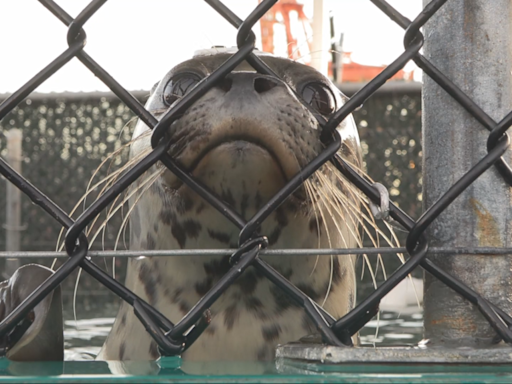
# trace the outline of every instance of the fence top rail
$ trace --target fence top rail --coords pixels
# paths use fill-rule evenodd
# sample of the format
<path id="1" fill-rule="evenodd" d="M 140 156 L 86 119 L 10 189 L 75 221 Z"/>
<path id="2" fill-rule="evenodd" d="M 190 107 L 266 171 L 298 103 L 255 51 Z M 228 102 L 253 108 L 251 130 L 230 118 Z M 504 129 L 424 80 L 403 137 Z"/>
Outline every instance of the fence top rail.
<path id="1" fill-rule="evenodd" d="M 402 253 L 407 252 L 405 247 L 386 247 L 376 248 L 362 247 L 364 248 L 328 249 L 267 249 L 259 251 L 261 256 L 286 256 L 349 255 L 360 254 L 373 255 L 377 254 L 382 255 Z M 138 257 L 142 256 L 147 257 L 162 256 L 169 257 L 192 256 L 231 256 L 237 249 L 179 249 L 177 250 L 161 250 L 131 251 L 127 250 L 117 251 L 112 250 L 102 251 L 89 251 L 87 256 L 94 257 Z M 464 255 L 501 255 L 512 254 L 512 248 L 504 247 L 431 247 L 427 254 L 432 254 L 449 255 L 453 254 Z M 45 251 L 4 251 L 0 253 L 0 259 L 5 258 L 47 258 L 68 257 L 67 252 Z"/>

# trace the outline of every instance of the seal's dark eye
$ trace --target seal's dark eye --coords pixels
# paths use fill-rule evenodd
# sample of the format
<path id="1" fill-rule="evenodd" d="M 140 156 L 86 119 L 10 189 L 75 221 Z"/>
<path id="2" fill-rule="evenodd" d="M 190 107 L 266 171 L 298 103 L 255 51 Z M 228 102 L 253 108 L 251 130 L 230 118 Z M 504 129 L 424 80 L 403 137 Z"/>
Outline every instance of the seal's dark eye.
<path id="1" fill-rule="evenodd" d="M 332 92 L 328 86 L 324 84 L 317 82 L 313 82 L 305 85 L 302 89 L 302 98 L 316 110 L 325 116 L 330 115 L 336 109 L 336 105 L 334 96 Z"/>
<path id="2" fill-rule="evenodd" d="M 170 106 L 177 99 L 182 97 L 192 89 L 201 80 L 200 76 L 194 73 L 187 72 L 185 73 L 179 73 L 175 75 L 170 79 L 165 88 L 163 96 L 163 100 L 166 105 Z"/>

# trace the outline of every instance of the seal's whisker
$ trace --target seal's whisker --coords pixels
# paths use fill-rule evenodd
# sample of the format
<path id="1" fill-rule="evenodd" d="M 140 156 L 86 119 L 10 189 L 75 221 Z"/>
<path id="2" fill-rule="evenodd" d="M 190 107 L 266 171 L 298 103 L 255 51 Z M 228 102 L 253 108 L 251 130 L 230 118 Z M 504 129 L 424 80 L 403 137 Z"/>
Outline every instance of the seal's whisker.
<path id="1" fill-rule="evenodd" d="M 51 270 L 56 270 L 54 269 L 56 264 L 58 260 L 57 258 L 54 258 L 50 267 Z"/>
<path id="2" fill-rule="evenodd" d="M 100 186 L 105 183 L 104 187 L 102 189 L 99 193 L 98 197 L 100 196 L 115 182 L 122 172 L 128 170 L 142 158 L 145 154 L 149 153 L 149 150 L 129 160 L 129 162 L 119 169 L 108 175 L 98 182 L 91 187 L 90 183 L 97 173 L 100 167 L 105 164 L 109 157 L 102 162 L 93 174 L 87 187 L 86 191 L 73 208 L 69 214 L 71 216 L 73 215 L 88 196 L 88 195 L 92 193 Z M 64 244 L 61 240 L 64 233 L 64 228 L 62 228 L 59 234 L 57 242 L 57 251 L 62 251 Z M 129 144 L 133 142 L 133 139 Z"/>
<path id="3" fill-rule="evenodd" d="M 363 199 L 359 194 L 358 196 L 359 204 L 356 206 L 359 208 L 358 213 L 361 214 L 362 208 L 368 212 L 368 215 L 362 214 L 365 216 L 362 220 L 358 215 L 358 219 L 363 228 L 364 232 L 370 239 L 374 247 L 380 247 L 380 236 L 386 238 L 386 236 L 379 228 L 370 210 L 366 199 Z M 379 253 L 377 256 L 377 262 L 375 271 L 375 275 L 377 275 L 379 268 L 379 261 L 381 263 L 384 279 L 387 279 L 386 269 L 383 263 L 382 257 Z M 373 232 L 368 227 L 364 221 L 366 221 L 375 232 L 376 236 L 371 235 Z M 357 209 L 351 207 L 352 212 Z M 390 240 L 386 241 L 391 244 Z"/>
<path id="4" fill-rule="evenodd" d="M 97 174 L 100 168 L 110 159 L 112 165 L 113 157 L 118 155 L 128 146 L 142 137 L 142 135 L 137 138 L 132 140 L 115 151 L 104 160 L 102 162 L 94 172 L 90 180 L 85 193 L 73 209 L 69 215 L 73 215 L 81 204 L 83 201 L 84 205 L 88 195 L 101 185 L 104 184 L 104 185 L 96 199 L 100 197 L 119 177 L 123 172 L 132 168 L 145 154 L 144 152 L 148 152 L 150 151 L 145 151 L 131 159 L 127 163 L 98 182 L 91 187 L 92 181 Z M 77 320 L 76 311 L 76 301 L 77 293 L 82 272 L 80 267 L 75 283 L 73 297 L 73 312 L 75 321 Z M 86 231 L 87 236 L 89 236 L 93 228 L 99 217 L 98 215 L 87 228 Z M 99 232 L 105 226 L 102 226 L 91 239 L 89 247 L 90 248 L 94 242 Z M 63 229 L 62 228 L 57 244 L 59 243 L 63 233 Z M 115 205 L 119 197 L 118 195 L 111 206 Z M 62 243 L 58 250 L 62 250 L 64 243 Z M 113 273 L 115 276 L 115 263 L 113 266 Z M 101 243 L 104 244 L 104 239 Z M 109 220 L 108 218 L 105 223 Z"/>
<path id="5" fill-rule="evenodd" d="M 399 247 L 399 241 L 393 229 L 393 226 L 388 223 L 385 221 L 384 220 L 384 225 L 386 226 L 390 233 L 392 238 L 395 242 L 395 246 Z M 397 255 L 403 263 L 405 261 L 404 257 L 402 253 L 397 253 Z"/>
<path id="6" fill-rule="evenodd" d="M 374 237 L 364 221 L 361 219 L 362 207 L 370 214 L 370 211 L 365 199 L 361 198 L 361 194 L 353 194 L 354 198 L 357 198 L 358 204 L 354 204 L 354 199 L 351 199 L 334 187 L 329 188 L 336 195 L 336 199 L 329 200 L 333 205 L 333 202 L 341 203 L 346 211 L 350 212 L 349 217 L 353 224 L 354 217 L 363 228 L 363 230 L 369 237 L 372 243 L 375 247 L 379 246 L 379 234 L 392 246 L 394 246 L 393 241 L 386 236 L 379 228 L 372 215 L 363 215 L 365 221 L 367 221 L 371 228 L 376 231 L 377 236 Z M 381 255 L 378 255 L 378 261 L 380 261 L 382 265 L 384 278 L 387 279 L 385 268 Z M 320 175 L 325 183 L 332 183 L 325 175 Z M 366 264 L 369 264 L 369 260 L 367 260 L 367 255 L 364 255 Z M 341 182 L 347 183 L 345 179 L 339 178 L 340 183 Z M 358 246 L 362 246 L 361 242 L 358 242 Z M 362 273 L 364 273 L 364 263 L 363 265 L 363 269 Z M 350 226 L 347 227 L 350 231 Z M 375 276 L 376 272 L 374 272 Z"/>
<path id="7" fill-rule="evenodd" d="M 330 244 L 330 234 L 327 227 L 325 225 L 325 218 L 323 214 L 322 209 L 319 203 L 319 199 L 316 192 L 316 188 L 314 183 L 307 180 L 310 194 L 310 198 L 314 211 L 316 218 L 317 229 L 318 237 L 318 248 L 322 247 L 321 246 L 321 225 L 324 225 L 329 244 Z M 317 267 L 320 256 L 317 255 L 313 268 L 310 274 L 311 277 Z M 321 220 L 321 224 L 318 218 L 318 212 L 320 212 Z"/>
<path id="8" fill-rule="evenodd" d="M 376 278 L 367 255 L 363 255 L 365 262 L 368 266 L 373 283 L 375 287 L 377 287 Z M 318 179 L 323 185 L 327 186 L 328 190 L 332 191 L 332 185 L 330 180 L 323 175 L 319 174 L 319 178 Z M 333 201 L 337 201 L 344 202 L 340 199 L 334 199 L 329 199 L 323 200 L 325 206 L 331 216 L 334 217 L 329 207 L 329 203 L 332 207 L 336 208 L 333 203 Z M 350 231 L 357 244 L 361 247 L 362 245 L 360 238 L 359 233 L 354 233 L 350 225 L 344 226 Z M 344 237 L 343 233 L 339 227 L 335 219 L 334 223 L 341 237 L 346 248 L 348 245 Z M 349 212 L 349 217 L 353 216 Z M 344 194 L 340 194 L 340 198 L 341 196 Z M 344 198 L 346 199 L 346 195 Z"/>
<path id="9" fill-rule="evenodd" d="M 293 58 L 297 52 L 299 52 L 302 47 L 306 44 L 307 44 L 312 40 L 313 36 L 313 34 L 307 36 L 306 37 L 302 43 L 298 44 L 297 45 L 297 46 L 288 57 L 288 59 L 296 61 L 301 59 L 300 58 L 294 59 Z M 287 46 L 291 45 L 293 43 L 288 43 Z M 307 56 L 309 54 L 306 54 L 301 57 Z"/>
<path id="10" fill-rule="evenodd" d="M 332 181 L 325 177 L 325 176 L 322 172 L 318 172 L 315 174 L 316 178 L 316 183 L 311 183 L 311 187 L 317 193 L 312 193 L 315 197 L 315 202 L 317 203 L 321 202 L 327 211 L 333 222 L 344 246 L 347 247 L 352 246 L 347 241 L 343 232 L 338 223 L 337 217 L 341 218 L 343 221 L 347 222 L 347 218 L 345 212 L 341 206 L 339 205 L 340 201 L 332 196 Z M 356 240 L 357 246 L 362 246 L 360 236 L 358 232 L 354 230 L 357 226 L 352 217 L 353 215 L 349 213 L 348 216 L 353 225 L 346 225 L 346 227 L 350 233 L 350 237 Z M 328 298 L 332 285 L 332 281 L 334 269 L 333 266 L 334 256 L 331 254 L 331 261 L 330 278 L 326 294 L 322 306 L 323 306 Z M 327 233 L 329 231 L 321 208 L 319 206 Z M 329 244 L 331 244 L 331 240 L 329 235 Z M 353 269 L 355 267 L 351 264 Z"/>
<path id="11" fill-rule="evenodd" d="M 120 174 L 121 173 L 132 166 L 133 162 L 131 160 L 124 166 L 110 174 L 92 186 L 91 187 L 92 182 L 97 175 L 100 169 L 110 160 L 109 171 L 115 158 L 119 155 L 134 142 L 140 139 L 140 137 L 138 137 L 121 146 L 105 158 L 95 170 L 90 178 L 84 194 L 71 211 L 70 216 L 74 214 L 83 201 L 85 210 L 86 199 L 88 195 L 98 188 L 100 185 L 105 184 L 99 195 L 101 196 L 108 187 L 115 182 Z M 73 313 L 75 322 L 77 321 L 76 308 L 76 299 L 80 280 L 82 272 L 82 268 L 79 268 L 74 288 L 73 297 Z M 61 229 L 57 243 L 58 245 L 63 234 L 63 229 Z M 95 221 L 86 231 L 87 235 L 89 235 Z M 124 127 L 128 126 L 134 119 L 131 119 Z M 62 250 L 64 243 L 57 249 Z M 92 245 L 93 241 L 91 241 L 90 246 Z"/>
<path id="12" fill-rule="evenodd" d="M 326 180 L 324 175 L 319 174 L 318 179 L 319 183 L 326 188 L 318 188 L 319 195 L 324 205 L 333 219 L 335 227 L 340 235 L 343 239 L 343 243 L 347 248 L 349 246 L 344 238 L 343 232 L 339 226 L 338 221 L 334 219 L 335 216 L 329 207 L 329 205 L 333 208 L 340 218 L 345 221 L 347 220 L 347 216 L 344 211 L 340 206 L 335 204 L 335 203 L 339 202 L 337 198 L 333 198 L 331 190 L 332 186 L 329 180 Z M 350 225 L 347 226 L 353 237 L 359 237 L 359 234 L 353 231 Z M 331 197 L 326 194 L 325 189 L 331 193 Z M 351 217 L 350 213 L 348 216 Z"/>
<path id="13" fill-rule="evenodd" d="M 112 259 L 112 276 L 115 280 L 116 268 L 116 259 L 114 256 Z M 150 132 L 145 132 L 139 136 L 134 140 L 132 140 L 132 142 L 136 140 L 138 140 L 147 136 L 150 136 Z M 140 158 L 140 155 L 146 156 L 149 151 L 144 151 L 139 155 L 135 156 L 136 158 Z M 128 248 L 125 242 L 125 238 L 126 238 L 125 232 L 123 232 L 123 242 L 126 249 Z M 104 229 L 102 237 L 102 243 L 104 249 L 104 239 L 106 231 Z M 127 163 L 127 167 L 131 167 L 133 163 L 134 162 L 130 161 Z M 117 198 L 112 205 L 113 206 L 117 200 Z M 117 247 L 117 243 L 115 246 Z M 122 215 L 124 216 L 123 212 Z"/>
<path id="14" fill-rule="evenodd" d="M 379 243 L 378 244 L 379 234 L 383 237 L 388 240 L 386 235 L 379 229 L 376 223 L 372 220 L 373 216 L 369 216 L 363 213 L 361 207 L 368 209 L 366 202 L 364 200 L 360 200 L 361 204 L 356 206 L 351 199 L 347 199 L 347 197 L 337 191 L 334 193 L 338 194 L 339 201 L 343 203 L 344 207 L 349 211 L 353 213 L 350 217 L 354 217 L 362 228 L 364 233 L 368 236 L 374 247 L 377 247 Z M 378 257 L 382 264 L 383 274 L 385 279 L 387 279 L 385 268 L 383 264 L 382 258 L 380 254 L 376 256 Z M 367 255 L 362 255 L 365 257 L 366 263 L 370 266 L 369 260 Z M 373 231 L 376 231 L 377 236 L 373 236 Z M 368 226 L 366 223 L 370 224 L 370 229 Z M 364 268 L 361 272 L 364 274 Z M 372 272 L 372 273 L 376 275 L 376 272 Z M 391 245 L 393 244 L 389 241 L 388 241 Z M 362 274 L 361 278 L 364 276 Z"/>
<path id="15" fill-rule="evenodd" d="M 72 306 L 73 308 L 73 313 L 75 322 L 77 321 L 76 310 L 76 300 L 79 284 L 81 278 L 82 272 L 82 268 L 79 268 L 77 276 L 74 287 L 73 298 Z M 94 223 L 95 223 L 97 219 L 96 217 L 92 224 L 86 228 L 86 232 L 87 236 L 89 236 L 93 227 L 94 227 Z M 94 238 L 90 243 L 89 248 L 91 247 L 94 241 Z M 117 197 L 114 202 L 114 204 L 117 199 Z"/>
<path id="16" fill-rule="evenodd" d="M 331 288 L 332 284 L 333 270 L 333 255 L 330 255 L 330 272 L 329 281 L 325 296 L 323 301 L 321 305 L 323 307 L 329 295 Z M 326 234 L 329 249 L 330 248 L 332 248 L 332 245 L 330 233 L 324 213 L 322 209 L 319 210 L 321 215 L 323 224 Z M 319 198 L 321 198 L 319 194 Z"/>
<path id="17" fill-rule="evenodd" d="M 102 189 L 100 190 L 96 199 L 102 196 L 105 192 L 107 190 L 113 185 L 124 172 L 130 170 L 136 162 L 131 160 L 125 164 L 125 165 L 108 176 L 103 180 L 98 183 L 97 182 L 97 186 L 101 185 L 101 183 L 106 182 Z M 100 216 L 97 216 L 91 223 L 88 227 L 87 234 L 89 235 L 94 227 Z M 116 205 L 115 204 L 119 198 L 119 196 L 117 196 L 112 205 Z M 141 156 L 137 156 L 136 159 L 139 160 L 143 157 Z M 149 151 L 144 151 L 143 155 L 149 153 Z"/>
<path id="18" fill-rule="evenodd" d="M 367 215 L 364 215 L 364 220 L 368 222 L 373 229 L 377 233 L 376 242 L 374 242 L 372 237 L 370 233 L 366 230 L 366 226 L 364 223 L 360 223 L 365 226 L 366 233 L 372 239 L 372 243 L 377 247 L 380 246 L 380 236 L 392 247 L 399 246 L 399 242 L 397 238 L 395 233 L 392 228 L 388 223 L 384 222 L 386 227 L 391 235 L 391 239 L 381 230 L 375 221 L 373 215 L 370 210 L 367 198 L 362 196 L 360 192 L 358 193 L 354 193 L 353 196 L 359 200 L 361 204 L 358 208 L 353 209 L 360 211 L 362 206 L 367 213 Z M 384 278 L 387 279 L 387 275 L 385 269 L 384 263 L 381 255 L 377 255 L 377 262 L 382 266 Z M 335 176 L 342 182 L 349 184 L 340 174 L 334 173 Z M 401 254 L 397 255 L 403 264 L 404 261 L 403 257 Z M 350 185 L 351 188 L 349 188 L 350 192 L 353 193 L 353 187 Z M 339 191 L 335 190 L 335 194 Z M 330 163 L 329 166 L 333 166 Z M 342 198 L 345 196 L 339 196 Z M 372 179 L 368 177 L 370 180 Z"/>
<path id="19" fill-rule="evenodd" d="M 358 246 L 362 246 L 359 233 L 354 233 L 353 228 L 349 225 L 347 227 L 353 238 L 355 239 Z M 348 245 L 346 241 L 342 231 L 341 231 L 337 228 L 344 246 L 348 248 Z M 334 197 L 335 196 L 330 196 L 333 198 L 327 198 L 327 201 L 333 205 L 333 201 L 339 203 Z M 330 193 L 332 190 L 330 186 L 331 181 L 329 180 L 327 184 L 327 189 Z M 355 265 L 352 263 L 350 263 L 350 267 L 352 268 L 352 271 L 355 275 Z M 344 214 L 343 211 L 340 212 L 338 207 L 337 211 L 339 212 L 340 217 L 344 218 Z M 318 172 L 317 171 L 316 176 L 323 176 L 322 172 Z M 351 219 L 354 229 L 356 226 L 356 224 L 355 226 L 352 218 Z M 322 169 L 323 172 L 326 169 Z M 351 217 L 351 215 L 348 216 Z M 337 227 L 337 222 L 336 225 Z"/>
<path id="20" fill-rule="evenodd" d="M 122 233 L 123 231 L 122 237 L 124 249 L 128 249 L 129 248 L 127 244 L 126 243 L 126 233 L 127 225 L 121 225 Z M 115 280 L 116 279 L 115 275 L 116 271 L 116 264 L 115 266 L 116 261 L 116 257 L 112 257 L 112 276 Z M 121 214 L 123 218 L 124 221 L 124 210 L 123 208 Z M 127 214 L 128 219 L 130 216 L 131 208 Z M 117 247 L 117 241 L 115 244 L 115 250 Z"/>
<path id="21" fill-rule="evenodd" d="M 188 138 L 184 136 L 176 140 L 174 140 L 169 152 L 172 157 L 176 158 L 180 156 L 185 150 L 188 143 Z"/>
<path id="22" fill-rule="evenodd" d="M 128 220 L 132 211 L 136 206 L 140 199 L 143 195 L 158 179 L 164 172 L 164 169 L 160 169 L 152 174 L 151 176 L 140 185 L 138 185 L 134 192 L 140 192 L 133 203 L 130 207 L 125 218 L 124 218 L 117 236 L 115 241 L 114 250 L 117 250 L 117 248 L 121 233 L 127 226 Z M 128 196 L 127 196 L 122 204 L 123 205 L 134 193 L 132 193 Z"/>
<path id="23" fill-rule="evenodd" d="M 110 183 L 117 176 L 122 172 L 127 169 L 131 168 L 134 161 L 130 159 L 126 164 L 115 171 L 111 173 L 110 172 L 111 167 L 113 162 L 116 157 L 122 154 L 122 152 L 132 145 L 132 144 L 148 135 L 147 134 L 143 134 L 138 137 L 129 141 L 129 142 L 124 144 L 117 149 L 106 157 L 100 164 L 93 173 L 86 188 L 86 194 L 79 200 L 84 202 L 84 208 L 85 206 L 85 200 L 90 190 L 94 190 L 100 185 L 104 183 Z M 91 188 L 91 183 L 97 175 L 99 171 L 110 159 L 110 163 L 107 172 L 107 176 L 102 179 L 93 186 Z M 140 161 L 141 156 L 137 156 Z"/>
<path id="24" fill-rule="evenodd" d="M 297 165 L 297 168 L 300 169 L 301 169 L 301 166 L 296 154 L 293 152 L 292 151 L 292 155 Z M 304 181 L 306 182 L 309 180 L 307 179 Z"/>
<path id="25" fill-rule="evenodd" d="M 338 51 L 330 49 L 319 49 L 321 50 L 310 51 L 310 52 L 299 57 L 293 60 L 296 62 L 297 62 L 305 57 L 310 56 L 314 54 L 323 52 L 332 53 L 338 53 Z"/>
<path id="26" fill-rule="evenodd" d="M 109 180 L 111 178 L 115 176 L 118 172 L 122 172 L 123 167 L 122 167 L 114 172 L 110 173 L 111 168 L 115 159 L 119 156 L 135 142 L 143 138 L 145 136 L 142 135 L 122 145 L 113 152 L 106 157 L 100 164 L 93 173 L 86 188 L 86 194 L 90 190 L 92 182 L 97 175 L 100 169 L 110 160 L 110 163 L 107 170 L 107 176 L 101 180 L 96 184 L 98 185 Z M 133 119 L 133 117 L 125 126 L 125 127 L 129 125 Z M 129 160 L 125 166 L 130 164 Z M 84 210 L 85 208 L 85 197 L 84 199 Z M 120 136 L 122 132 L 121 130 Z M 92 188 L 95 189 L 95 187 Z"/>
<path id="27" fill-rule="evenodd" d="M 91 239 L 89 247 L 91 247 L 94 242 L 99 234 L 100 233 L 104 233 L 104 229 L 108 222 L 115 214 L 128 200 L 132 194 L 128 195 L 130 196 L 125 197 L 121 203 L 117 207 L 112 213 L 112 208 L 114 207 L 120 196 L 117 196 L 110 208 L 107 217 Z M 81 269 L 79 269 L 78 275 L 76 280 L 75 287 L 73 303 L 73 311 L 75 315 L 75 321 L 76 319 L 76 314 L 75 301 L 80 279 L 81 275 Z M 92 226 L 87 230 L 87 236 L 89 236 L 95 223 L 98 218 L 98 216 L 94 221 Z M 115 259 L 113 262 L 113 275 L 115 278 Z M 159 176 L 163 170 L 159 170 L 155 173 Z M 148 180 L 144 180 L 143 184 L 147 183 Z M 135 189 L 134 192 L 135 193 L 139 189 Z"/>
<path id="28" fill-rule="evenodd" d="M 352 238 L 355 239 L 358 246 L 362 247 L 361 235 L 358 231 L 353 229 L 357 228 L 358 224 L 354 219 L 354 213 L 358 213 L 359 211 L 355 209 L 352 212 L 351 209 L 347 209 L 347 205 L 344 203 L 344 199 L 348 198 L 342 193 L 334 193 L 334 187 L 331 180 L 321 173 L 318 173 L 319 180 L 325 186 L 324 190 L 328 190 L 331 196 L 326 196 L 325 202 L 328 202 L 336 211 L 345 222 L 349 220 L 351 225 L 348 225 L 347 228 Z M 343 234 L 336 223 L 335 223 L 341 236 L 343 236 Z M 347 243 L 344 241 L 345 245 Z"/>
<path id="29" fill-rule="evenodd" d="M 320 188 L 326 185 L 322 177 L 317 177 L 318 182 L 323 185 L 317 189 L 318 195 L 322 202 L 324 206 L 333 220 L 335 226 L 345 246 L 349 246 L 348 245 L 342 231 L 339 226 L 335 216 L 329 207 L 328 200 L 329 202 L 333 199 L 329 199 L 325 194 L 324 188 Z M 323 301 L 321 305 L 323 306 L 327 300 L 332 286 L 332 281 L 334 269 L 333 262 L 333 255 L 330 255 L 331 260 L 329 281 L 326 294 Z M 340 210 L 336 210 L 336 212 L 343 220 L 343 212 Z M 329 232 L 327 225 L 324 219 L 324 224 L 327 232 Z M 331 248 L 330 236 L 328 234 L 329 247 Z"/>
<path id="30" fill-rule="evenodd" d="M 120 196 L 117 196 L 112 203 L 107 214 L 107 218 L 110 213 L 112 209 L 120 198 Z M 104 249 L 106 229 L 106 225 L 105 225 L 102 232 L 102 240 L 101 245 L 102 243 L 102 248 Z M 115 280 L 115 257 L 113 257 L 112 262 L 112 276 Z M 93 222 L 93 226 L 95 224 L 98 218 L 95 218 Z M 107 266 L 106 269 L 108 269 Z"/>
<path id="31" fill-rule="evenodd" d="M 371 212 L 369 205 L 368 200 L 366 196 L 363 197 L 360 192 L 356 194 L 360 202 L 360 207 L 364 208 L 368 215 L 367 216 L 371 221 L 369 223 L 376 232 L 374 247 L 380 247 L 380 236 L 384 237 L 386 241 L 389 245 L 393 246 L 392 241 L 385 236 L 382 231 L 380 231 L 379 227 L 375 220 L 375 218 Z M 379 264 L 382 268 L 382 271 L 384 279 L 387 280 L 387 275 L 385 266 L 381 255 L 378 253 L 376 263 L 375 274 L 377 274 L 379 270 Z M 360 174 L 369 178 L 369 176 L 366 176 L 364 172 L 360 171 Z M 391 229 L 391 232 L 394 236 L 394 233 Z M 370 234 L 368 231 L 366 233 Z"/>
<path id="32" fill-rule="evenodd" d="M 156 178 L 161 175 L 164 171 L 162 168 L 152 173 L 135 188 L 127 194 L 117 206 L 109 211 L 107 218 L 102 222 L 101 226 L 97 229 L 95 233 L 92 237 L 90 243 L 92 244 L 95 240 L 104 227 L 108 222 L 127 201 L 145 185 L 149 182 L 154 182 L 154 178 Z"/>
<path id="33" fill-rule="evenodd" d="M 389 232 L 390 236 L 386 235 L 377 225 L 368 204 L 367 198 L 358 193 L 354 193 L 361 203 L 361 207 L 368 213 L 366 214 L 362 213 L 360 208 L 353 206 L 353 201 L 343 194 L 338 191 L 337 189 L 333 188 L 334 193 L 337 194 L 339 199 L 348 203 L 348 207 L 353 212 L 358 212 L 361 216 L 356 216 L 363 226 L 366 232 L 372 241 L 373 239 L 365 223 L 366 221 L 377 234 L 377 239 L 378 241 L 381 235 L 389 246 L 394 247 L 399 247 L 399 241 L 394 230 L 390 224 L 384 221 L 382 221 Z M 379 253 L 377 260 L 382 267 L 384 279 L 387 279 L 387 275 L 382 257 Z M 342 176 L 336 173 L 333 173 L 340 181 L 346 183 L 349 188 L 351 193 L 353 192 L 353 188 L 351 184 L 347 183 Z M 405 263 L 405 259 L 403 253 L 397 253 L 397 256 L 402 263 Z M 372 179 L 363 173 L 361 173 L 370 180 Z M 416 291 L 415 293 L 418 303 L 419 301 Z M 410 275 L 407 278 L 412 279 Z M 327 165 L 331 167 L 331 164 Z"/>
<path id="34" fill-rule="evenodd" d="M 81 276 L 82 272 L 82 268 L 79 268 L 78 271 L 77 277 L 75 282 L 73 294 L 73 299 L 72 306 L 74 319 L 75 323 L 75 327 L 79 328 L 78 327 L 76 311 L 76 302 L 77 294 L 79 283 Z"/>
<path id="35" fill-rule="evenodd" d="M 315 217 L 317 232 L 317 248 L 321 248 L 321 234 L 318 216 L 316 204 L 315 203 L 312 196 L 312 190 L 311 192 L 312 186 L 310 180 L 306 180 L 304 184 L 308 198 L 309 201 L 311 201 L 311 207 L 313 208 L 313 212 Z M 312 275 L 316 269 L 319 259 L 319 255 L 317 255 L 316 258 L 315 263 L 311 272 L 309 276 L 313 276 Z"/>

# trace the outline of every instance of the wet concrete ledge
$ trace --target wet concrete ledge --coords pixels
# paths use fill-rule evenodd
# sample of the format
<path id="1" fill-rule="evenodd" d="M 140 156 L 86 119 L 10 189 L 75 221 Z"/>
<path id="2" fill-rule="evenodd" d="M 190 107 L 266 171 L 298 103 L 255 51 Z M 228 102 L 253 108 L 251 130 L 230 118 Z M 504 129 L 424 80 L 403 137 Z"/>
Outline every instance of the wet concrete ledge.
<path id="1" fill-rule="evenodd" d="M 337 347 L 318 344 L 292 344 L 278 346 L 276 353 L 276 359 L 279 365 L 287 360 L 308 363 L 335 364 L 366 363 L 422 363 L 435 363 L 444 364 L 448 363 L 463 364 L 512 364 L 512 347 L 502 344 L 492 347 L 479 348 L 465 347 L 448 348 L 444 347 L 404 347 L 400 346 L 396 347 Z"/>

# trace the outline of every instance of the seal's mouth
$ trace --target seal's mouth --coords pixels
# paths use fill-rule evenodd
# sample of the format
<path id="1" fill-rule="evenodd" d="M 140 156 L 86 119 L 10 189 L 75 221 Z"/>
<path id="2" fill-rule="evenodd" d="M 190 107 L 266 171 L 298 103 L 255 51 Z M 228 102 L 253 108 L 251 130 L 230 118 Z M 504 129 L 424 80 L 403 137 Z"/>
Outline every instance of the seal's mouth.
<path id="1" fill-rule="evenodd" d="M 244 136 L 235 136 L 229 137 L 211 143 L 202 150 L 189 167 L 188 170 L 192 175 L 199 164 L 210 154 L 221 146 L 230 148 L 234 151 L 239 151 L 241 156 L 245 150 L 250 147 L 257 147 L 262 151 L 267 152 L 280 171 L 285 182 L 289 180 L 280 160 L 273 150 L 268 147 L 262 141 L 252 137 Z"/>
<path id="2" fill-rule="evenodd" d="M 263 203 L 268 200 L 280 190 L 300 169 L 299 164 L 284 146 L 274 144 L 273 149 L 262 140 L 246 135 L 234 135 L 223 137 L 209 142 L 198 151 L 196 156 L 183 159 L 176 158 L 190 175 L 212 191 L 221 194 L 226 190 L 230 191 L 235 201 L 241 199 L 243 194 L 259 193 Z M 164 175 L 167 187 L 178 192 L 187 193 L 187 186 L 180 180 L 169 172 Z M 290 198 L 305 201 L 305 195 L 303 188 L 298 188 Z M 294 160 L 296 164 L 291 164 L 290 157 Z M 189 143 L 191 147 L 195 143 Z M 279 152 L 276 153 L 275 146 Z"/>

